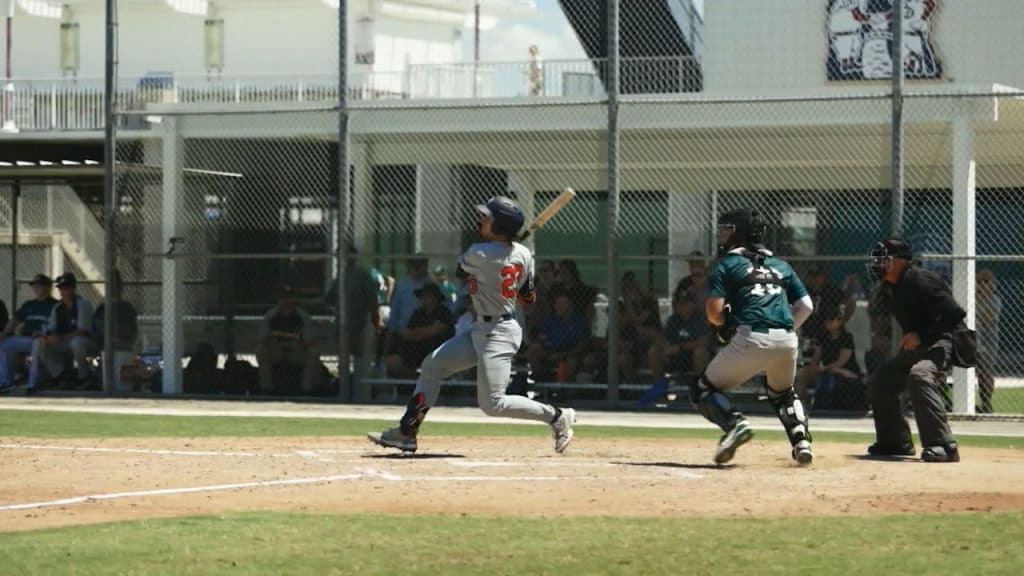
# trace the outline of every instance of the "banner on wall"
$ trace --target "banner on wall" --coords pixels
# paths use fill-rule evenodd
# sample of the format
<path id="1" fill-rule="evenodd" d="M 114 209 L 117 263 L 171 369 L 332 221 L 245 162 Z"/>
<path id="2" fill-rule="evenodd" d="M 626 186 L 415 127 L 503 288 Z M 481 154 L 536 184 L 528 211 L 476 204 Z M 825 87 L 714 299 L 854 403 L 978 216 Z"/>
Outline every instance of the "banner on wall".
<path id="1" fill-rule="evenodd" d="M 892 79 L 893 65 L 893 0 L 827 0 L 826 33 L 828 48 L 826 67 L 828 80 L 835 81 Z M 938 79 L 942 77 L 943 68 L 934 46 L 932 33 L 939 0 L 903 0 L 903 57 L 904 77 L 908 79 Z"/>
<path id="2" fill-rule="evenodd" d="M 356 22 L 354 42 L 355 63 L 358 65 L 373 66 L 375 62 L 375 17 L 371 14 L 360 17 Z"/>

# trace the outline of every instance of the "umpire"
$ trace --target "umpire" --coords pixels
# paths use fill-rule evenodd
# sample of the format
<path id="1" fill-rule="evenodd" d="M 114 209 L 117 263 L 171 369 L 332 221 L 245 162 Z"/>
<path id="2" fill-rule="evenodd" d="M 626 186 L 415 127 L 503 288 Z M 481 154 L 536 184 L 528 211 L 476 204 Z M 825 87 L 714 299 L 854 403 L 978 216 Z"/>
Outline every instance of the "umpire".
<path id="1" fill-rule="evenodd" d="M 903 333 L 900 349 L 896 356 L 885 363 L 870 377 L 869 383 L 877 441 L 867 448 L 872 456 L 913 456 L 915 451 L 909 427 L 902 414 L 898 395 L 904 388 L 908 389 L 923 447 L 921 459 L 926 462 L 959 462 L 958 448 L 947 421 L 943 393 L 946 377 L 954 362 L 954 334 L 966 332 L 964 321 L 966 313 L 953 299 L 949 286 L 936 274 L 912 265 L 911 246 L 900 238 L 889 238 L 876 243 L 870 253 L 869 271 L 874 280 L 879 281 L 873 297 L 885 312 L 892 315 L 900 325 Z"/>

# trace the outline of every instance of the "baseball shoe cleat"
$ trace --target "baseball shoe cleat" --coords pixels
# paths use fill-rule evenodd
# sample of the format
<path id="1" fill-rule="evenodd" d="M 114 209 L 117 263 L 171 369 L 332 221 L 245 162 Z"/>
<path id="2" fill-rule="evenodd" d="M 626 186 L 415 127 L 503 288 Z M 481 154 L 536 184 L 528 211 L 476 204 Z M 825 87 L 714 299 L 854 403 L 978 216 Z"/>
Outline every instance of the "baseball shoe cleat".
<path id="1" fill-rule="evenodd" d="M 792 448 L 792 457 L 799 465 L 803 466 L 810 465 L 813 461 L 814 458 L 810 442 L 806 440 L 801 440 Z"/>
<path id="2" fill-rule="evenodd" d="M 872 456 L 914 456 L 916 452 L 914 445 L 910 442 L 895 444 L 877 442 L 870 445 L 867 449 L 868 454 Z"/>
<path id="3" fill-rule="evenodd" d="M 745 420 L 739 420 L 727 433 L 722 436 L 717 446 L 714 458 L 714 462 L 719 465 L 724 464 L 732 460 L 737 449 L 742 445 L 750 441 L 753 436 L 753 430 L 749 423 Z"/>
<path id="4" fill-rule="evenodd" d="M 574 433 L 572 427 L 576 421 L 576 414 L 574 409 L 568 408 L 561 410 L 561 413 L 551 425 L 555 451 L 560 454 L 564 452 L 574 438 Z"/>
<path id="5" fill-rule="evenodd" d="M 414 453 L 418 449 L 416 436 L 408 436 L 402 433 L 400 428 L 396 427 L 379 432 L 373 432 L 367 434 L 368 439 L 372 442 L 383 447 L 399 449 L 403 452 Z"/>
<path id="6" fill-rule="evenodd" d="M 922 450 L 921 459 L 925 462 L 935 463 L 948 462 L 959 462 L 960 460 L 957 442 L 952 442 L 948 444 L 926 447 Z"/>

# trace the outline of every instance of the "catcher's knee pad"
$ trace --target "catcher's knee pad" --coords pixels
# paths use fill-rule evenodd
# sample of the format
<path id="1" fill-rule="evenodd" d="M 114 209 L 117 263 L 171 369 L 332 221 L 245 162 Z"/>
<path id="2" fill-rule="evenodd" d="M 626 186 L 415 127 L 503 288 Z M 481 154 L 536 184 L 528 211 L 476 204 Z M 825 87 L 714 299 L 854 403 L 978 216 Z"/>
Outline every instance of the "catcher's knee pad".
<path id="1" fill-rule="evenodd" d="M 410 399 L 405 413 L 400 421 L 400 426 L 402 433 L 408 436 L 415 436 L 418 432 L 420 426 L 430 408 L 425 403 L 425 397 L 423 393 L 416 393 Z"/>
<path id="2" fill-rule="evenodd" d="M 773 409 L 783 425 L 792 445 L 804 440 L 811 441 L 811 436 L 809 431 L 808 420 L 802 402 L 797 396 L 792 386 L 781 392 L 767 388 L 767 395 Z"/>
<path id="3" fill-rule="evenodd" d="M 702 374 L 695 384 L 689 387 L 689 395 L 691 403 L 698 412 L 708 420 L 717 425 L 724 431 L 730 430 L 741 417 L 740 413 L 733 409 L 728 398 L 721 392 L 707 379 L 706 375 Z"/>

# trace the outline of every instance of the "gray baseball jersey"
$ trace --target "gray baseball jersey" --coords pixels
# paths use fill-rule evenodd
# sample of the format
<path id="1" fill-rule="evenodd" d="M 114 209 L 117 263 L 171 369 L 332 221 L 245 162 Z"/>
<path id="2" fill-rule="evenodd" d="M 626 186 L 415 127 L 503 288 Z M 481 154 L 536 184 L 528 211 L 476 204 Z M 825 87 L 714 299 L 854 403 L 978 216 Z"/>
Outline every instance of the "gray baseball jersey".
<path id="1" fill-rule="evenodd" d="M 523 244 L 491 241 L 473 244 L 459 259 L 459 263 L 463 270 L 470 275 L 469 290 L 476 313 L 481 316 L 499 317 L 503 315 L 516 313 L 517 297 L 520 287 L 532 282 L 534 274 L 534 263 L 532 254 Z"/>
<path id="2" fill-rule="evenodd" d="M 548 423 L 555 418 L 556 408 L 522 396 L 505 394 L 511 373 L 512 361 L 522 342 L 522 331 L 518 322 L 509 316 L 515 314 L 519 289 L 531 282 L 534 272 L 533 255 L 524 245 L 514 243 L 490 241 L 473 244 L 459 259 L 459 264 L 466 273 L 476 317 L 472 330 L 460 332 L 442 345 L 424 359 L 414 397 L 421 394 L 425 408 L 433 406 L 438 398 L 442 381 L 470 368 L 477 367 L 478 404 L 487 415 L 533 420 Z"/>

